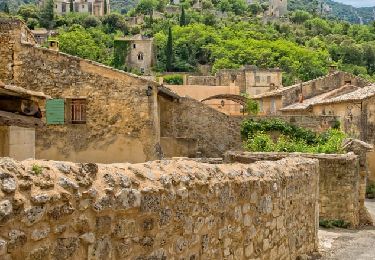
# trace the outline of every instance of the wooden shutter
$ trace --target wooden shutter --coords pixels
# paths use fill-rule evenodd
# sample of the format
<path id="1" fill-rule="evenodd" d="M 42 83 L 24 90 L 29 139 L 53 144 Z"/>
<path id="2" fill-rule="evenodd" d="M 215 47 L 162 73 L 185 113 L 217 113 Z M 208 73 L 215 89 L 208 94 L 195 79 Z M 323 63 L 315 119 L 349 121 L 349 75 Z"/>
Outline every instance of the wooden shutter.
<path id="1" fill-rule="evenodd" d="M 64 99 L 50 99 L 52 100 L 47 100 L 46 107 L 46 114 L 47 124 L 51 125 L 52 124 L 64 124 L 64 118 L 65 114 L 64 107 Z"/>

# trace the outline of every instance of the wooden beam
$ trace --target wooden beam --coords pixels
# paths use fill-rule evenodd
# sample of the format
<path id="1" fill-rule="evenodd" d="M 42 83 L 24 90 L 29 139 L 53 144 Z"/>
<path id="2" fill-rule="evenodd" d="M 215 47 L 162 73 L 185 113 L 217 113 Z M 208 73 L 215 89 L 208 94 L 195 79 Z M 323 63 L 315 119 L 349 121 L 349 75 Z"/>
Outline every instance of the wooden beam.
<path id="1" fill-rule="evenodd" d="M 25 116 L 9 112 L 4 111 L 0 111 L 0 125 L 13 126 L 26 127 L 31 128 L 40 127 L 44 126 L 43 120 L 29 116 Z"/>

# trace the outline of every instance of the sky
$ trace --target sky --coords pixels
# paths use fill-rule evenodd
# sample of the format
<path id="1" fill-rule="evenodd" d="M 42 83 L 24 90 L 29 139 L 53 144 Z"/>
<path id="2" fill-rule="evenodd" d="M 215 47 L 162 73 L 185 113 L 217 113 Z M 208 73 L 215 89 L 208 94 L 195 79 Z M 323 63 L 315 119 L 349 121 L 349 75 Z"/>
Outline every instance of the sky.
<path id="1" fill-rule="evenodd" d="M 350 5 L 357 7 L 370 7 L 375 6 L 375 0 L 334 0 L 335 2 L 339 2 Z"/>

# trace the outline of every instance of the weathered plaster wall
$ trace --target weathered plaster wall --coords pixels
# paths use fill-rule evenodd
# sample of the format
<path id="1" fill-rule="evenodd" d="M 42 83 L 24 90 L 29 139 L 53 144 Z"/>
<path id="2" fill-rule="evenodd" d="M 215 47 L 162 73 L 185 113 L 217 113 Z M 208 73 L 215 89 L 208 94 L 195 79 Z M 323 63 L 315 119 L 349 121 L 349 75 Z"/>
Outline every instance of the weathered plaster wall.
<path id="1" fill-rule="evenodd" d="M 68 119 L 64 125 L 50 125 L 36 132 L 36 157 L 46 159 L 81 161 L 95 160 L 102 163 L 115 162 L 141 162 L 158 158 L 160 149 L 158 132 L 159 124 L 155 111 L 157 99 L 156 94 L 156 83 L 142 79 L 136 76 L 115 70 L 97 63 L 49 50 L 35 47 L 30 44 L 23 44 L 20 40 L 24 26 L 20 21 L 9 24 L 9 20 L 0 20 L 1 42 L 0 46 L 1 60 L 0 68 L 11 68 L 7 70 L 0 70 L 0 79 L 7 83 L 15 84 L 27 89 L 41 91 L 54 98 L 85 98 L 87 102 L 87 121 L 84 125 L 70 124 Z M 151 97 L 146 96 L 146 91 L 150 85 L 155 90 Z"/>
<path id="2" fill-rule="evenodd" d="M 288 157 L 302 157 L 318 159 L 319 163 L 319 218 L 322 220 L 343 220 L 351 224 L 352 227 L 357 227 L 360 223 L 360 213 L 364 206 L 364 193 L 365 185 L 362 185 L 365 180 L 361 177 L 358 156 L 352 154 L 334 155 L 286 153 L 267 153 L 227 152 L 225 158 L 226 162 L 252 163 L 257 161 L 270 160 L 277 160 Z"/>
<path id="3" fill-rule="evenodd" d="M 209 157 L 221 157 L 227 150 L 234 149 L 242 149 L 242 142 L 240 134 L 241 117 L 231 117 L 217 111 L 205 105 L 200 102 L 190 98 L 181 98 L 179 103 L 169 101 L 161 97 L 159 98 L 160 108 L 161 132 L 161 137 L 174 137 L 193 138 L 197 140 L 198 150 L 202 156 Z"/>
<path id="4" fill-rule="evenodd" d="M 12 126 L 0 126 L 0 157 L 11 157 L 17 160 L 23 160 L 31 158 L 35 158 L 35 128 L 27 128 Z"/>
<path id="5" fill-rule="evenodd" d="M 198 156 L 197 152 L 198 152 L 197 140 L 193 138 L 183 138 L 165 137 L 161 137 L 160 140 L 160 145 L 161 145 L 164 158 L 179 157 L 186 157 L 193 158 Z"/>
<path id="6" fill-rule="evenodd" d="M 225 165 L 213 165 L 187 161 L 160 161 L 134 165 L 126 164 L 101 165 L 46 161 L 26 161 L 19 163 L 4 157 L 0 161 L 1 174 L 0 209 L 0 259 L 176 259 L 295 259 L 299 255 L 307 254 L 317 250 L 317 220 L 318 164 L 316 160 L 301 158 L 286 159 L 278 162 L 261 162 L 250 165 L 237 164 Z M 43 172 L 37 173 L 32 171 L 32 165 L 38 165 Z"/>

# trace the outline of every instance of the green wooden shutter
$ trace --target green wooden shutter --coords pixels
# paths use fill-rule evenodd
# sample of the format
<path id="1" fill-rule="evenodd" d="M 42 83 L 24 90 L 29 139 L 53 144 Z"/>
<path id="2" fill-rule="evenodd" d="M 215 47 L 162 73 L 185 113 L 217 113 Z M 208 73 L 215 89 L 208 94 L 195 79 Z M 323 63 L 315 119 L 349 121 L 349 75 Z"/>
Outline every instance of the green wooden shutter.
<path id="1" fill-rule="evenodd" d="M 46 105 L 46 114 L 47 124 L 64 124 L 65 111 L 64 110 L 64 99 L 50 99 L 52 100 L 47 100 Z"/>

